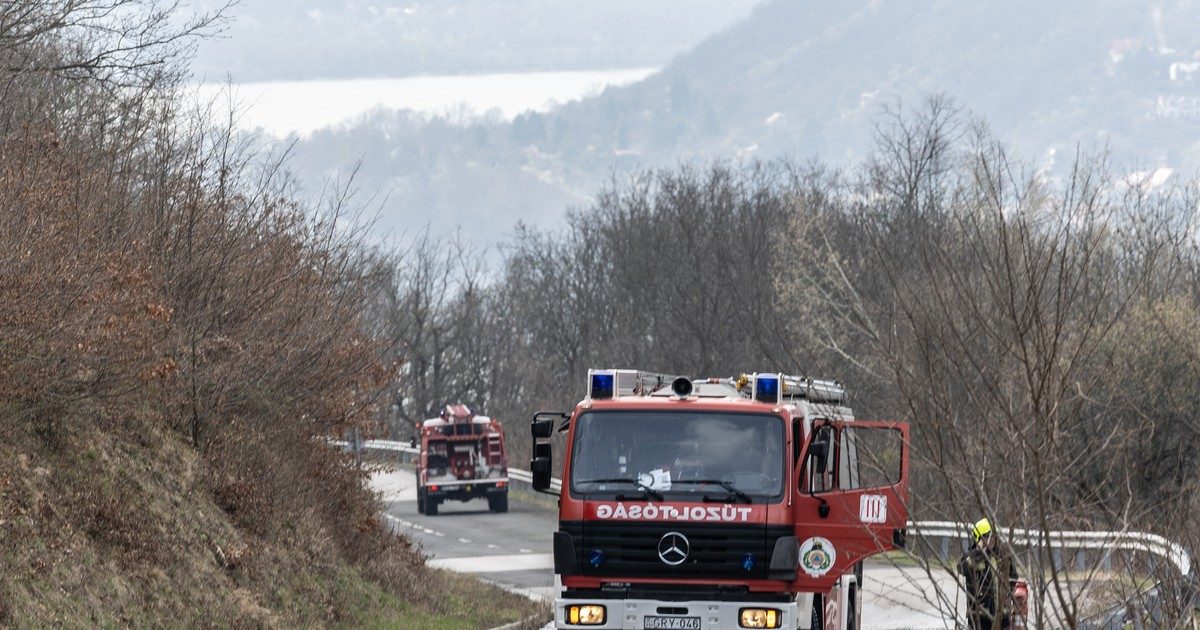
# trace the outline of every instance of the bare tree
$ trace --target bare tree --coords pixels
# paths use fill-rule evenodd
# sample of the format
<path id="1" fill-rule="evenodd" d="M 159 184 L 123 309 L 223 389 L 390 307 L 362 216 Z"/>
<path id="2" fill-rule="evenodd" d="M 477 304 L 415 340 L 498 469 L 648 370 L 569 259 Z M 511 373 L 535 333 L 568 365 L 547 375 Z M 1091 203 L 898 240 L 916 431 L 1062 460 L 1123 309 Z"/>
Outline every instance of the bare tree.
<path id="1" fill-rule="evenodd" d="M 1067 179 L 1058 184 L 1010 159 L 982 126 L 965 119 L 942 99 L 935 99 L 915 117 L 898 114 L 880 130 L 878 151 L 864 169 L 825 196 L 800 199 L 791 233 L 814 245 L 795 268 L 808 281 L 796 284 L 790 274 L 780 276 L 781 290 L 800 315 L 795 332 L 833 353 L 855 372 L 876 380 L 880 395 L 870 407 L 901 409 L 913 420 L 916 463 L 913 515 L 965 522 L 986 515 L 1005 525 L 1040 532 L 1076 529 L 1107 531 L 1158 530 L 1168 523 L 1141 491 L 1162 492 L 1139 482 L 1144 474 L 1126 445 L 1143 440 L 1145 425 L 1127 415 L 1138 406 L 1106 358 L 1127 342 L 1117 336 L 1135 305 L 1163 290 L 1151 275 L 1181 241 L 1177 222 L 1148 219 L 1129 191 L 1122 192 L 1100 162 L 1081 157 Z M 1067 568 L 1048 534 L 1016 546 L 1034 589 L 1035 625 L 1077 626 L 1099 601 L 1098 587 L 1120 581 L 1101 571 L 1098 558 L 1081 572 Z M 941 592 L 934 603 L 953 609 L 954 594 Z M 1192 210 L 1169 203 L 1175 216 Z"/>

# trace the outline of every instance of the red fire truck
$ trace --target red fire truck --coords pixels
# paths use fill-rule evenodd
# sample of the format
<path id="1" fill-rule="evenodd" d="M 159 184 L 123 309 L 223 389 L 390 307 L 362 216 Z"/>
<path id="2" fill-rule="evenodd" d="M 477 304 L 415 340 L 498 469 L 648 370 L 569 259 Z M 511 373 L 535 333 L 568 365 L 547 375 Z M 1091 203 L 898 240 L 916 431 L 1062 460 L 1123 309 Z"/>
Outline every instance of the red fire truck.
<path id="1" fill-rule="evenodd" d="M 565 435 L 558 531 L 553 536 L 554 566 L 563 588 L 554 604 L 557 628 L 711 629 L 716 628 L 859 628 L 862 561 L 870 555 L 903 546 L 907 519 L 908 427 L 905 423 L 855 421 L 840 383 L 775 373 L 697 380 L 638 371 L 590 370 L 587 397 L 568 413 L 538 412 L 531 425 L 534 442 L 531 470 L 535 489 L 546 491 L 550 485 L 553 438 Z"/>
<path id="2" fill-rule="evenodd" d="M 426 420 L 419 426 L 420 454 L 417 464 L 418 496 L 418 512 L 431 516 L 436 515 L 440 504 L 448 500 L 468 501 L 477 498 L 487 498 L 490 511 L 500 513 L 508 510 L 507 490 L 508 480 L 503 431 L 499 422 L 486 416 L 476 415 L 464 404 L 447 405 L 439 417 Z"/>

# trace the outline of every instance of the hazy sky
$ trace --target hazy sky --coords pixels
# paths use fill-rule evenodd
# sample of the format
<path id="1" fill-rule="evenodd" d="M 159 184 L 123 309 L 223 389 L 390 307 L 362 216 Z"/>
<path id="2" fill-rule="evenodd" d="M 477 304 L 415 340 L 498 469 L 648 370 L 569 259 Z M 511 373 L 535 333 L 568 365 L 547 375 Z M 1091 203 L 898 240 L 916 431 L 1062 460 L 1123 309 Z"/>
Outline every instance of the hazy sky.
<path id="1" fill-rule="evenodd" d="M 231 22 L 222 38 L 201 43 L 194 66 L 198 80 L 220 82 L 229 74 L 237 82 L 459 74 L 656 67 L 687 50 L 707 36 L 745 17 L 762 0 L 607 0 L 601 3 L 572 0 L 441 0 L 431 2 L 391 0 L 243 0 L 228 12 Z M 223 4 L 226 0 L 198 0 L 192 4 L 202 11 Z"/>
<path id="2" fill-rule="evenodd" d="M 870 149 L 876 127 L 897 102 L 916 109 L 932 94 L 942 94 L 986 124 L 1034 168 L 1060 177 L 1077 151 L 1107 151 L 1126 170 L 1191 173 L 1200 169 L 1200 71 L 1192 71 L 1200 57 L 1200 15 L 1189 0 L 1058 0 L 930 0 L 926 2 L 863 0 L 611 0 L 602 3 L 559 0 L 441 0 L 429 3 L 370 0 L 243 0 L 225 39 L 203 43 L 196 70 L 211 81 L 230 74 L 259 110 L 263 128 L 304 131 L 291 164 L 312 191 L 355 174 L 354 183 L 365 199 L 380 199 L 380 224 L 400 233 L 428 225 L 441 233 L 460 228 L 484 243 L 504 238 L 517 222 L 553 226 L 569 209 L 587 206 L 604 186 L 638 169 L 725 160 L 816 157 L 834 165 L 854 164 Z M 546 100 L 574 99 L 626 80 L 634 82 L 540 113 L 513 114 L 522 107 L 543 110 Z M 494 108 L 498 114 L 480 118 L 462 115 Z"/>

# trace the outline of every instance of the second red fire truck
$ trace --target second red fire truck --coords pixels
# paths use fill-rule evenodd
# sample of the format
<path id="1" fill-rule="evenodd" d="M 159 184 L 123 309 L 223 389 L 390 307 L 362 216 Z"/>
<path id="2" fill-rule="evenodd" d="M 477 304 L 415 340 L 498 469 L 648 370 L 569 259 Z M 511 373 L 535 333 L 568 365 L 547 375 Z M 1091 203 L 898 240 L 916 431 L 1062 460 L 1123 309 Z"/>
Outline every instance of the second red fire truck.
<path id="1" fill-rule="evenodd" d="M 448 500 L 467 501 L 478 498 L 486 498 L 490 511 L 500 513 L 508 511 L 508 474 L 503 433 L 500 423 L 493 418 L 474 414 L 466 405 L 456 404 L 446 406 L 438 418 L 426 420 L 419 425 L 420 452 L 416 470 L 418 485 L 417 496 L 418 512 L 431 516 L 436 515 L 440 504 Z"/>
<path id="2" fill-rule="evenodd" d="M 621 628 L 692 630 L 719 628 L 858 629 L 863 559 L 903 545 L 907 518 L 908 425 L 854 420 L 840 383 L 775 373 L 697 380 L 630 370 L 591 370 L 586 398 L 569 413 L 538 413 L 533 422 L 534 451 L 531 466 L 535 489 L 550 488 L 552 437 L 564 436 L 558 530 L 553 537 L 554 565 L 563 589 L 554 606 L 557 628 Z"/>

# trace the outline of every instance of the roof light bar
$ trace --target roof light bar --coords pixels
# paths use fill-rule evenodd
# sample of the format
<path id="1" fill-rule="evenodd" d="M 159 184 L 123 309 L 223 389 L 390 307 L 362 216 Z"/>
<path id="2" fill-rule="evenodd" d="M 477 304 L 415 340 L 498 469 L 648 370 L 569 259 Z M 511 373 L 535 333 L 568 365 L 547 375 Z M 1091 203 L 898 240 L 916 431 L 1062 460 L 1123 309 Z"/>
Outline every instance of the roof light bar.
<path id="1" fill-rule="evenodd" d="M 679 391 L 672 387 L 672 392 L 676 397 L 691 395 L 682 393 L 682 388 L 695 382 L 728 383 L 744 395 L 748 393 L 751 399 L 774 404 L 787 399 L 802 399 L 819 403 L 844 404 L 848 398 L 842 383 L 833 380 L 816 379 L 779 373 L 745 374 L 731 379 L 708 379 L 704 381 L 694 381 L 684 377 L 627 369 L 594 369 L 588 371 L 588 398 L 597 400 L 608 399 L 624 396 L 647 395 L 672 385 L 679 379 Z"/>
<path id="2" fill-rule="evenodd" d="M 840 404 L 845 402 L 847 398 L 845 390 L 841 383 L 831 380 L 826 380 L 772 373 L 762 374 L 755 373 L 748 378 L 744 375 L 735 381 L 735 385 L 742 383 L 750 384 L 750 397 L 757 401 L 775 403 L 785 399 L 803 399 L 815 402 Z"/>
<path id="3" fill-rule="evenodd" d="M 648 395 L 656 390 L 671 384 L 677 377 L 673 375 L 661 374 L 628 369 L 593 369 L 588 371 L 588 397 L 592 399 L 607 399 L 621 396 L 640 395 Z"/>

